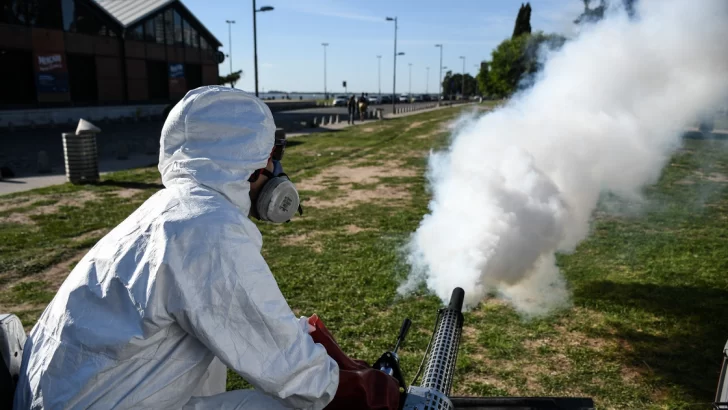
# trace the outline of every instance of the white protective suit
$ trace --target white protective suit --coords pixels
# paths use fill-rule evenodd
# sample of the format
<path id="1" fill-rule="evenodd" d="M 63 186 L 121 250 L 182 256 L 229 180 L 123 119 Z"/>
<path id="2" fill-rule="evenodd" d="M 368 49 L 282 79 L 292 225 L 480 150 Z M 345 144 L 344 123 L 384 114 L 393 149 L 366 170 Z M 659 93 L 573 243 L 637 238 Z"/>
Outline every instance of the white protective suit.
<path id="1" fill-rule="evenodd" d="M 305 318 L 297 319 L 289 308 L 260 252 L 263 237 L 248 216 L 250 206 L 248 177 L 256 170 L 265 167 L 273 147 L 275 126 L 267 105 L 242 91 L 220 87 L 205 87 L 190 91 L 171 112 L 162 131 L 159 168 L 165 186 L 98 243 L 74 268 L 28 337 L 14 409 L 96 408 L 101 409 L 193 409 L 286 408 L 321 409 L 333 399 L 338 386 L 339 370 L 335 361 L 308 335 Z M 256 388 L 225 393 L 226 365 Z"/>

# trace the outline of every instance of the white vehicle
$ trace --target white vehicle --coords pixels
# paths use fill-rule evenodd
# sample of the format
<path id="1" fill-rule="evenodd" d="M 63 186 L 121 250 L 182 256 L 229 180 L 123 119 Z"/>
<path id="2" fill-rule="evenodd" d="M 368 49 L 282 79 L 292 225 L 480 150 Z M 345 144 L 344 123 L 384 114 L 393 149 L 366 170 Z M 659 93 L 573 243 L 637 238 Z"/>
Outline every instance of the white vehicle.
<path id="1" fill-rule="evenodd" d="M 341 106 L 345 107 L 347 106 L 348 98 L 345 96 L 336 96 L 334 99 L 332 104 L 336 107 Z"/>
<path id="2" fill-rule="evenodd" d="M 373 105 L 380 104 L 380 97 L 378 96 L 368 96 L 367 99 L 370 105 Z"/>
<path id="3" fill-rule="evenodd" d="M 398 97 L 398 102 L 403 103 L 409 103 L 410 101 L 410 99 L 408 95 L 405 95 L 403 94 Z"/>

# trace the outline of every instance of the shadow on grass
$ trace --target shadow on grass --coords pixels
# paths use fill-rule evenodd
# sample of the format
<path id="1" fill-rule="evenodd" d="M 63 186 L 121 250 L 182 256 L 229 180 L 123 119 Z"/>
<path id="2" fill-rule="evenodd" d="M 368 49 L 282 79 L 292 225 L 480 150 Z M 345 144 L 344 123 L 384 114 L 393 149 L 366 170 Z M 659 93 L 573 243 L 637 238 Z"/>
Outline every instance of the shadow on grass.
<path id="1" fill-rule="evenodd" d="M 304 144 L 305 142 L 306 141 L 298 140 L 287 140 L 286 143 L 286 148 L 288 148 Z"/>
<path id="2" fill-rule="evenodd" d="M 157 183 L 149 183 L 134 181 L 104 180 L 95 185 L 102 186 L 110 186 L 122 188 L 135 189 L 154 189 L 159 190 L 165 188 L 164 185 Z"/>
<path id="3" fill-rule="evenodd" d="M 645 364 L 663 387 L 674 385 L 679 388 L 694 402 L 708 403 L 713 400 L 722 361 L 722 350 L 728 337 L 728 329 L 725 322 L 725 315 L 728 310 L 728 292 L 716 288 L 687 286 L 675 286 L 648 284 L 624 284 L 601 281 L 586 285 L 575 294 L 578 298 L 602 305 L 613 311 L 622 313 L 634 310 L 652 314 L 658 319 L 652 332 L 643 332 L 626 322 L 615 323 L 616 333 L 599 335 L 603 337 L 615 337 L 627 342 L 632 348 L 624 352 L 634 366 L 643 368 Z"/>

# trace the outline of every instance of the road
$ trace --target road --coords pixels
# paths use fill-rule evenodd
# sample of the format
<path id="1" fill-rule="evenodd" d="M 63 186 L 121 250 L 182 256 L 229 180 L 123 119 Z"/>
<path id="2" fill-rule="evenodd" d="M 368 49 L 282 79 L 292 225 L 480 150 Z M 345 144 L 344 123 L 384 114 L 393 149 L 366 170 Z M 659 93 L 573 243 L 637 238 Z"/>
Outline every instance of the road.
<path id="1" fill-rule="evenodd" d="M 339 115 L 341 121 L 345 121 L 349 110 L 345 107 L 320 107 L 318 108 L 312 108 L 277 112 L 273 114 L 278 127 L 282 127 L 288 131 L 295 130 L 303 123 L 308 123 L 315 118 L 321 119 L 323 117 L 327 117 Z M 433 100 L 432 102 L 401 104 L 397 104 L 397 108 L 410 108 L 414 109 L 419 108 L 423 108 L 437 104 Z M 383 109 L 383 115 L 387 115 L 392 113 L 392 104 L 381 104 L 379 105 L 370 105 L 368 111 L 379 109 Z"/>
<path id="2" fill-rule="evenodd" d="M 277 114 L 303 114 L 334 115 L 338 114 L 343 115 L 348 113 L 347 107 L 319 107 L 321 108 L 299 109 L 301 110 L 284 111 L 274 114 L 274 116 Z M 382 108 L 384 110 L 384 114 L 388 114 L 392 113 L 392 104 L 387 104 L 381 105 L 369 105 L 369 110 Z M 402 104 L 397 104 L 397 108 L 406 107 L 417 107 L 435 104 L 437 102 L 426 102 L 422 103 Z"/>

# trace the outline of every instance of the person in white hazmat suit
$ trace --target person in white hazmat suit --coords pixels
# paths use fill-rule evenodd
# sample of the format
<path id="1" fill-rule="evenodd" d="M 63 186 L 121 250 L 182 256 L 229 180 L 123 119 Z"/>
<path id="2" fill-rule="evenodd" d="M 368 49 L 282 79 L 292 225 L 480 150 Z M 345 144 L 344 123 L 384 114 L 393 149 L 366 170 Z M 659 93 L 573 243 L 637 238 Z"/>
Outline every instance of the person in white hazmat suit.
<path id="1" fill-rule="evenodd" d="M 339 383 L 339 368 L 322 345 L 313 342 L 307 317 L 295 318 L 261 254 L 262 236 L 248 215 L 267 221 L 286 222 L 299 206 L 297 192 L 287 177 L 272 174 L 277 167 L 272 160 L 275 127 L 270 110 L 261 100 L 239 90 L 212 86 L 191 90 L 171 111 L 162 130 L 159 167 L 164 187 L 100 241 L 74 268 L 31 332 L 25 347 L 21 375 L 15 395 L 14 409 L 274 409 L 281 408 L 322 409 L 334 398 Z M 226 366 L 242 376 L 256 389 L 226 392 Z"/>

